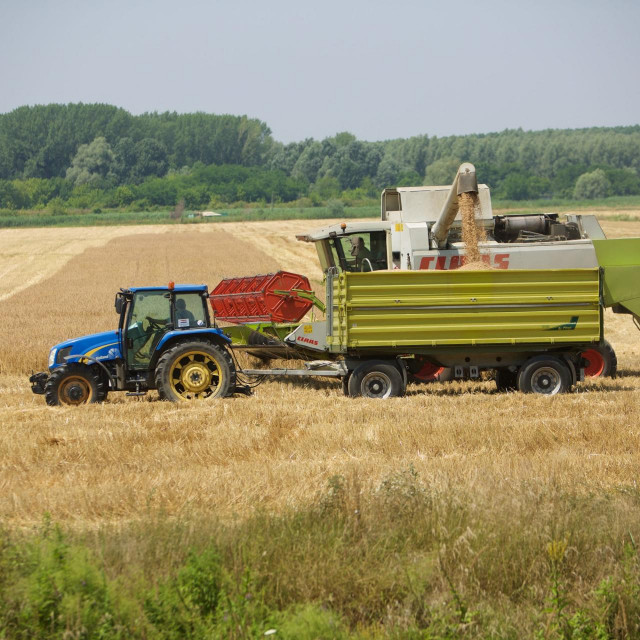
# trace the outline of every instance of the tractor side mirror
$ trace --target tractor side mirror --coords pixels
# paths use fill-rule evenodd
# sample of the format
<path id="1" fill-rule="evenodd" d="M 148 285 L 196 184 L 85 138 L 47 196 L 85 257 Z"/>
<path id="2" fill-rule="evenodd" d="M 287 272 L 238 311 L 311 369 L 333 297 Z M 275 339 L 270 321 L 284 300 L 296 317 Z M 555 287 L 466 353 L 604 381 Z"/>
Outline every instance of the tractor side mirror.
<path id="1" fill-rule="evenodd" d="M 124 305 L 124 300 L 122 296 L 118 295 L 116 295 L 115 302 L 115 309 L 117 314 L 120 315 L 122 312 Z"/>

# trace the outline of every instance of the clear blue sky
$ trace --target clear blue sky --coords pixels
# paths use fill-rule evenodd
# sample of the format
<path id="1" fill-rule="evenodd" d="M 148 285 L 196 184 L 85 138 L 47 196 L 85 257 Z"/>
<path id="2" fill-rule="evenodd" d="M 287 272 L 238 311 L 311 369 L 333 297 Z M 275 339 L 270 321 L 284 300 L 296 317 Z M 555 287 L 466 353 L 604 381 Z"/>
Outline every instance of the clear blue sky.
<path id="1" fill-rule="evenodd" d="M 245 114 L 266 121 L 276 139 L 286 142 L 311 137 L 318 139 L 348 130 L 361 139 L 378 140 L 422 134 L 443 135 L 498 131 L 508 128 L 538 129 L 640 124 L 640 3 L 636 0 L 479 1 L 327 0 L 312 3 L 301 0 L 173 0 L 0 0 L 0 113 L 25 105 L 55 102 L 102 102 L 121 106 L 136 114 L 148 111 L 165 111 Z"/>

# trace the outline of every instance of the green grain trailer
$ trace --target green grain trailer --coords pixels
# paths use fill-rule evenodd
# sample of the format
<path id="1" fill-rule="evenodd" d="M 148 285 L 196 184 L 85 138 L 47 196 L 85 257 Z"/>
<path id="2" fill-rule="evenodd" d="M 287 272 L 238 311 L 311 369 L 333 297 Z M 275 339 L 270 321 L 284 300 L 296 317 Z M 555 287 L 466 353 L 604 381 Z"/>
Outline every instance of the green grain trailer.
<path id="1" fill-rule="evenodd" d="M 275 369 L 244 371 L 251 375 L 328 375 L 342 378 L 345 393 L 350 396 L 385 397 L 403 395 L 406 389 L 407 373 L 413 359 L 428 360 L 439 366 L 451 367 L 458 377 L 479 377 L 484 370 L 495 370 L 499 390 L 513 389 L 550 395 L 569 390 L 580 378 L 583 365 L 580 353 L 601 342 L 603 316 L 601 271 L 595 267 L 589 269 L 410 271 L 347 272 L 327 274 L 327 309 L 325 321 L 302 323 L 283 340 L 308 358 L 322 354 L 327 360 L 309 362 L 304 370 Z"/>

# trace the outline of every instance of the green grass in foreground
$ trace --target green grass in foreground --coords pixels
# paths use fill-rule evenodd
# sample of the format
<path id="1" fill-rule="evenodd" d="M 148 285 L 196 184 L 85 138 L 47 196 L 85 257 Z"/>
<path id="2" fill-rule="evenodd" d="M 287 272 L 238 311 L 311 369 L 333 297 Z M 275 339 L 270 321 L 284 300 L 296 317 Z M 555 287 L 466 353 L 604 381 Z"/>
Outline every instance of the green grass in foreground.
<path id="1" fill-rule="evenodd" d="M 37 532 L 0 531 L 0 638 L 253 638 L 269 636 L 299 640 L 325 638 L 535 638 L 640 638 L 640 563 L 636 541 L 640 539 L 640 494 L 636 488 L 587 494 L 567 493 L 549 486 L 495 487 L 490 494 L 466 494 L 454 489 L 439 493 L 428 488 L 411 469 L 388 477 L 375 491 L 363 495 L 355 478 L 334 477 L 313 505 L 281 516 L 260 514 L 230 523 L 184 514 L 177 521 L 150 514 L 139 522 L 118 527 L 106 525 L 96 531 L 66 533 L 46 521 Z"/>

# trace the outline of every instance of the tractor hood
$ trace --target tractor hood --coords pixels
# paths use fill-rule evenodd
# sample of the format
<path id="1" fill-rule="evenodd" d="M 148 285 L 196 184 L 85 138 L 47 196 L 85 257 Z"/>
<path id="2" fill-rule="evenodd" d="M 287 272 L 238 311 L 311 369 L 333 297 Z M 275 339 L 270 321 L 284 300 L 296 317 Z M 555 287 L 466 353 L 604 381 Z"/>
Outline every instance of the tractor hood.
<path id="1" fill-rule="evenodd" d="M 63 342 L 53 347 L 49 356 L 49 367 L 51 370 L 68 362 L 76 362 L 86 358 L 100 361 L 107 360 L 112 360 L 121 357 L 120 342 L 120 331 L 108 331 L 80 337 L 75 339 Z"/>

